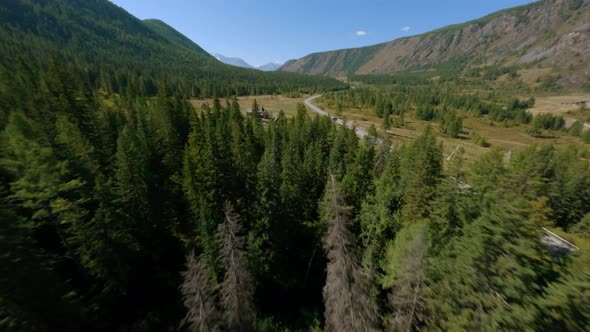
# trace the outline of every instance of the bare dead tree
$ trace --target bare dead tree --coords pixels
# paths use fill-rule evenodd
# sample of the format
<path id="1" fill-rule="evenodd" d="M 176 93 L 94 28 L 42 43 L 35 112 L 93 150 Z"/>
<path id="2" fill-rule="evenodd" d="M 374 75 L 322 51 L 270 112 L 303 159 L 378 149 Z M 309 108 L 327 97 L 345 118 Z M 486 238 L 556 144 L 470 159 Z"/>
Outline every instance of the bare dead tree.
<path id="1" fill-rule="evenodd" d="M 184 304 L 188 311 L 186 316 L 181 323 L 181 327 L 188 323 L 192 332 L 208 332 L 219 331 L 218 320 L 218 314 L 213 293 L 215 289 L 211 278 L 212 274 L 201 259 L 196 258 L 193 251 L 186 257 L 186 271 L 181 273 L 184 281 L 180 287 Z"/>
<path id="2" fill-rule="evenodd" d="M 230 202 L 226 202 L 224 209 L 225 215 L 225 219 L 224 223 L 219 225 L 217 234 L 220 245 L 220 259 L 226 270 L 225 276 L 221 286 L 221 303 L 225 310 L 227 317 L 228 329 L 232 331 L 246 331 L 250 330 L 254 315 L 253 304 L 253 283 L 247 265 L 247 261 L 244 250 L 245 240 L 241 233 L 242 229 L 239 220 L 239 216 L 233 212 L 233 208 Z"/>
<path id="3" fill-rule="evenodd" d="M 360 261 L 355 252 L 354 241 L 348 228 L 350 221 L 350 210 L 345 206 L 334 176 L 330 174 L 323 203 L 323 216 L 327 223 L 327 232 L 324 238 L 324 248 L 328 259 L 326 283 L 323 289 L 323 295 L 325 307 L 325 330 L 329 332 L 334 331 L 373 331 L 378 315 L 377 310 L 370 296 L 370 287 L 367 274 L 360 265 Z"/>
<path id="4" fill-rule="evenodd" d="M 406 332 L 414 330 L 418 322 L 418 318 L 421 307 L 420 297 L 420 293 L 424 278 L 423 269 L 423 260 L 426 246 L 424 230 L 422 227 L 408 245 L 408 252 L 403 262 L 400 267 L 395 285 L 388 297 L 389 303 L 393 311 L 393 315 L 387 323 L 387 331 L 397 332 L 400 331 Z"/>

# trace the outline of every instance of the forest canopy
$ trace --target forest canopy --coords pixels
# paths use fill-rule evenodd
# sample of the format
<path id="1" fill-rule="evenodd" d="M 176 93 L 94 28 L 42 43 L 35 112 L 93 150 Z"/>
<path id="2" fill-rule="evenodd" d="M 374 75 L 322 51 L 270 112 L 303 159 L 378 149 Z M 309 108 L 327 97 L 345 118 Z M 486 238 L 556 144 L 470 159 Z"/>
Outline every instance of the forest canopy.
<path id="1" fill-rule="evenodd" d="M 441 147 L 430 127 L 412 143 L 395 146 L 371 137 L 361 141 L 350 128 L 337 125 L 327 117 L 311 116 L 302 104 L 292 119 L 279 112 L 266 121 L 253 114 L 243 115 L 236 100 L 216 101 L 205 110 L 195 110 L 186 100 L 162 90 L 154 97 L 131 98 L 117 96 L 111 106 L 102 103 L 64 67 L 55 62 L 31 90 L 36 92 L 11 108 L 1 135 L 1 222 L 3 274 L 0 280 L 2 327 L 9 330 L 169 330 L 179 326 L 191 330 L 263 330 L 324 328 L 328 330 L 469 330 L 483 328 L 515 330 L 579 330 L 587 326 L 589 280 L 588 253 L 583 244 L 589 236 L 586 225 L 590 211 L 590 170 L 586 152 L 574 146 L 559 150 L 550 145 L 534 146 L 515 153 L 508 163 L 502 151 L 494 149 L 465 170 L 460 150 L 445 168 Z M 572 233 L 581 249 L 566 256 L 553 254 L 541 243 L 542 227 L 558 227 Z M 460 189 L 458 181 L 470 183 L 470 190 Z M 194 309 L 196 305 L 206 308 L 205 314 Z"/>

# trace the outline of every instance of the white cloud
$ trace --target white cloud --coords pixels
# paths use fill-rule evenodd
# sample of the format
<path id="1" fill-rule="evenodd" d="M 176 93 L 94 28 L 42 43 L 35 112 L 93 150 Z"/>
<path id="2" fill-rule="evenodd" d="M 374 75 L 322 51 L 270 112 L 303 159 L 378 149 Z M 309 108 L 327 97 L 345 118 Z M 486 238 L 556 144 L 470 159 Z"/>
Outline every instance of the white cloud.
<path id="1" fill-rule="evenodd" d="M 362 31 L 356 31 L 356 35 L 359 36 L 363 36 L 367 35 L 367 32 L 365 31 L 360 30 Z"/>
<path id="2" fill-rule="evenodd" d="M 408 32 L 412 29 L 411 28 L 410 26 L 405 26 L 400 29 L 400 30 L 404 32 Z"/>

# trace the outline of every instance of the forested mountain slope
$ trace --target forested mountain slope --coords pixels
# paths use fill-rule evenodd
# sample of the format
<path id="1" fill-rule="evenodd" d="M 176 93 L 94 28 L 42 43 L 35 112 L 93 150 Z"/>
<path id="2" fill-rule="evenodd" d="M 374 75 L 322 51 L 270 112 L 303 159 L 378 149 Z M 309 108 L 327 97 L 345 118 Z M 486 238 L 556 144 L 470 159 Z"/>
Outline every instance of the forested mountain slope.
<path id="1" fill-rule="evenodd" d="M 398 39 L 377 45 L 310 54 L 300 59 L 288 61 L 280 70 L 286 71 L 319 75 L 338 76 L 353 74 L 382 74 L 408 70 L 415 70 L 448 67 L 461 68 L 486 64 L 511 65 L 550 68 L 562 75 L 563 84 L 578 85 L 584 83 L 590 69 L 590 64 L 587 60 L 590 56 L 590 0 L 543 0 L 534 3 L 497 12 L 482 18 L 462 24 L 453 25 L 420 35 Z"/>
<path id="2" fill-rule="evenodd" d="M 13 81 L 14 73 L 33 72 L 47 67 L 50 57 L 55 57 L 70 67 L 79 69 L 92 85 L 116 92 L 141 91 L 154 95 L 157 80 L 164 81 L 170 90 L 180 90 L 183 94 L 197 96 L 266 93 L 279 93 L 283 91 L 300 89 L 310 91 L 322 88 L 342 88 L 342 84 L 334 80 L 312 79 L 302 76 L 269 73 L 235 68 L 222 64 L 196 44 L 161 21 L 153 20 L 141 21 L 107 0 L 72 1 L 60 0 L 45 1 L 41 0 L 9 0 L 0 2 L 0 42 L 3 46 L 0 52 L 0 73 L 9 82 Z"/>
<path id="3" fill-rule="evenodd" d="M 198 53 L 205 55 L 210 55 L 198 45 L 188 38 L 164 22 L 160 20 L 156 19 L 147 19 L 142 22 L 156 33 L 165 38 L 169 41 L 185 48 L 193 50 Z"/>

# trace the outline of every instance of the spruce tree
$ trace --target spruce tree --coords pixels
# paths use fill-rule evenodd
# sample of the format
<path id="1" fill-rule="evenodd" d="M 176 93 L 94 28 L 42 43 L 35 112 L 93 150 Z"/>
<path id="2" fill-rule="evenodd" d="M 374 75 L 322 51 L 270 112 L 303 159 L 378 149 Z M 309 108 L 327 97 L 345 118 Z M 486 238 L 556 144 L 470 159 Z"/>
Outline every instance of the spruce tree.
<path id="1" fill-rule="evenodd" d="M 428 268 L 429 286 L 424 292 L 428 309 L 427 324 L 434 329 L 451 330 L 473 330 L 480 329 L 503 330 L 533 330 L 537 313 L 535 307 L 536 296 L 541 289 L 545 261 L 541 259 L 545 254 L 540 244 L 538 231 L 526 216 L 522 202 L 514 198 L 510 201 L 495 196 L 496 202 L 492 207 L 486 208 L 481 217 L 465 227 L 463 235 L 455 238 L 449 248 L 432 260 Z"/>
<path id="2" fill-rule="evenodd" d="M 355 152 L 355 159 L 352 164 L 347 166 L 347 172 L 342 181 L 342 185 L 346 201 L 353 209 L 353 213 L 358 213 L 362 202 L 366 196 L 371 194 L 374 190 L 374 181 L 375 150 L 372 145 L 366 144 L 362 144 Z"/>
<path id="3" fill-rule="evenodd" d="M 404 222 L 416 221 L 428 216 L 431 210 L 430 205 L 436 194 L 436 188 L 442 175 L 442 146 L 438 143 L 430 125 L 424 133 L 403 150 L 402 165 L 402 175 L 401 182 L 404 189 L 404 206 L 402 211 L 402 215 Z"/>
<path id="4" fill-rule="evenodd" d="M 258 166 L 257 178 L 255 210 L 255 221 L 251 229 L 248 240 L 249 250 L 255 263 L 257 274 L 267 273 L 274 258 L 274 248 L 275 244 L 273 235 L 280 227 L 275 224 L 279 221 L 280 211 L 280 167 L 277 162 L 273 146 L 268 146 Z"/>
<path id="5" fill-rule="evenodd" d="M 391 122 L 389 113 L 385 113 L 384 118 L 383 116 L 382 128 L 386 131 L 390 129 L 391 127 Z"/>
<path id="6" fill-rule="evenodd" d="M 375 194 L 368 196 L 362 204 L 360 215 L 361 234 L 360 235 L 363 246 L 365 248 L 363 260 L 364 264 L 370 264 L 370 266 L 379 267 L 379 261 L 383 255 L 386 244 L 396 233 L 401 227 L 401 221 L 399 216 L 402 204 L 402 197 L 403 189 L 400 185 L 400 157 L 398 149 L 386 154 L 386 163 L 383 172 L 375 184 Z"/>
<path id="7" fill-rule="evenodd" d="M 548 285 L 546 289 L 546 295 L 539 299 L 539 304 L 543 310 L 539 312 L 540 316 L 537 322 L 538 329 L 552 330 L 557 331 L 587 331 L 590 318 L 590 255 L 585 251 L 581 250 L 578 252 L 572 253 L 572 257 L 567 267 L 558 280 Z"/>

